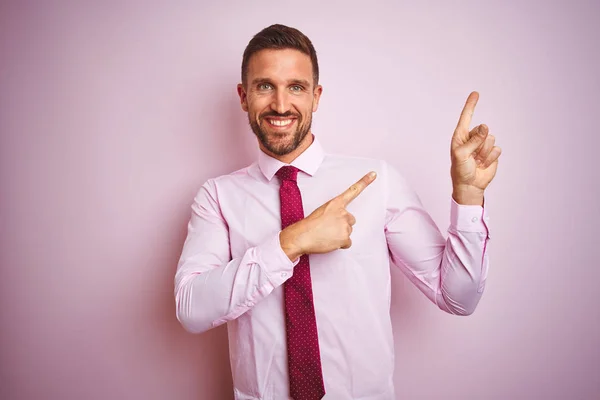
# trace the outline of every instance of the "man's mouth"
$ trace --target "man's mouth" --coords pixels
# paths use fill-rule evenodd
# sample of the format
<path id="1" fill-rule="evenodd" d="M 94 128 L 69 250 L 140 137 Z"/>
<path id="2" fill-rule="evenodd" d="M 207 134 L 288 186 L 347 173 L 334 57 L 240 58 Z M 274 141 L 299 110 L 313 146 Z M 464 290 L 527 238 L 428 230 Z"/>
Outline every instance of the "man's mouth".
<path id="1" fill-rule="evenodd" d="M 288 127 L 293 124 L 293 123 L 295 119 L 293 118 L 284 119 L 280 119 L 266 118 L 267 123 L 271 126 L 277 128 L 284 128 Z"/>

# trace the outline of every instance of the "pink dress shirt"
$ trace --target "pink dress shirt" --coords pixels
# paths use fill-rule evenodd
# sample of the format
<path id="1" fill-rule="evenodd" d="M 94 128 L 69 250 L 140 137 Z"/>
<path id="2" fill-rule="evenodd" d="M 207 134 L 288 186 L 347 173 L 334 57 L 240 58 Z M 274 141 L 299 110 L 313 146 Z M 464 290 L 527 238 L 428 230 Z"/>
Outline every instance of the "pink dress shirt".
<path id="1" fill-rule="evenodd" d="M 300 169 L 298 180 L 306 216 L 327 201 L 340 194 L 368 172 L 374 170 L 379 176 L 346 209 L 356 217 L 350 249 L 310 255 L 313 291 L 326 395 L 324 399 L 394 400 L 393 374 L 394 366 L 394 350 L 390 312 L 391 281 L 390 270 L 392 261 L 440 310 L 459 315 L 469 315 L 474 311 L 483 293 L 488 267 L 486 248 L 489 237 L 485 207 L 459 205 L 451 199 L 450 223 L 446 240 L 402 175 L 384 161 L 326 154 L 315 136 L 312 145 L 290 164 Z M 279 202 L 279 181 L 275 174 L 284 163 L 259 152 L 258 162 L 236 172 L 207 181 L 200 189 L 193 202 L 191 219 L 175 277 L 176 316 L 188 332 L 201 333 L 227 322 L 235 399 L 289 399 L 289 389 L 287 369 L 283 284 L 293 274 L 295 262 L 290 261 L 281 248 L 279 240 L 281 225 Z"/>

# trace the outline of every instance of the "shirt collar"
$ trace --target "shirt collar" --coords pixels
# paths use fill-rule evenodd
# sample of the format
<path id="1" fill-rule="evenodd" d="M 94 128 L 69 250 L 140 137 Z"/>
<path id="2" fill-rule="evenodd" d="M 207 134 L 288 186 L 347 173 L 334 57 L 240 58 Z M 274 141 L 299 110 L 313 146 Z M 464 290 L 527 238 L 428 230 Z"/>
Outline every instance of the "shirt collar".
<path id="1" fill-rule="evenodd" d="M 284 163 L 264 153 L 264 152 L 259 149 L 258 164 L 261 171 L 268 181 L 272 179 L 278 170 L 285 165 L 292 165 L 305 173 L 312 176 L 316 173 L 322 162 L 324 157 L 324 152 L 322 147 L 315 135 L 313 135 L 313 141 L 309 147 L 294 160 L 289 164 Z"/>

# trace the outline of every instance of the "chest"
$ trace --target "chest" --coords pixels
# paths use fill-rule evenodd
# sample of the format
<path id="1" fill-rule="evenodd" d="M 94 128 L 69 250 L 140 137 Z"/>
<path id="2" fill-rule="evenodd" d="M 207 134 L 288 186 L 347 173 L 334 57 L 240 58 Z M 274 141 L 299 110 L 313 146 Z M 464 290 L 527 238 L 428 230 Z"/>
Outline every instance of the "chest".
<path id="1" fill-rule="evenodd" d="M 234 193 L 225 193 L 225 198 L 221 197 L 221 202 L 225 205 L 222 210 L 223 215 L 228 225 L 231 253 L 233 258 L 241 256 L 248 248 L 259 245 L 270 238 L 282 229 L 281 214 L 282 201 L 280 195 L 280 183 L 275 179 L 270 182 L 255 182 L 238 188 Z M 379 186 L 373 183 L 345 208 L 357 219 L 351 236 L 353 243 L 350 253 L 365 254 L 373 250 L 374 242 L 380 241 L 384 232 L 385 210 L 383 198 L 383 192 Z M 312 213 L 316 209 L 341 193 L 355 182 L 351 179 L 339 179 L 333 180 L 310 178 L 308 179 L 299 179 L 297 184 L 300 192 L 302 209 L 305 217 Z"/>

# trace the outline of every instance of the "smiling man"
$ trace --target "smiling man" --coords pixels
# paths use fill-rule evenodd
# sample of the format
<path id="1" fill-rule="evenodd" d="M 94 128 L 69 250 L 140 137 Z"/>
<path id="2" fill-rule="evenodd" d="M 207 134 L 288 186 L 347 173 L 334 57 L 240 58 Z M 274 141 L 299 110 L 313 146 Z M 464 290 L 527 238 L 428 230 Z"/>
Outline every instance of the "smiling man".
<path id="1" fill-rule="evenodd" d="M 242 82 L 237 88 L 242 108 L 257 139 L 260 150 L 257 162 L 243 169 L 209 180 L 202 185 L 193 202 L 187 236 L 175 276 L 176 316 L 188 332 L 201 333 L 227 322 L 235 399 L 393 399 L 394 346 L 390 316 L 391 265 L 398 267 L 441 311 L 464 316 L 473 313 L 482 295 L 488 270 L 488 219 L 484 206 L 484 191 L 495 175 L 500 151 L 484 124 L 468 130 L 479 94 L 470 93 L 451 140 L 451 177 L 453 185 L 450 219 L 446 240 L 402 175 L 385 161 L 327 154 L 311 130 L 312 112 L 316 112 L 322 92 L 316 52 L 310 40 L 297 29 L 275 24 L 256 34 L 247 46 L 242 59 Z"/>
<path id="2" fill-rule="evenodd" d="M 249 123 L 253 131 L 257 136 L 262 151 L 276 158 L 284 158 L 290 162 L 305 150 L 312 143 L 312 137 L 308 135 L 311 129 L 312 115 L 317 109 L 322 88 L 318 83 L 318 65 L 313 72 L 311 56 L 293 48 L 271 48 L 267 46 L 263 49 L 261 44 L 247 47 L 242 67 L 242 84 L 238 85 L 238 90 L 244 111 L 248 112 Z M 309 41 L 304 44 L 310 53 Z M 314 52 L 314 64 L 317 65 L 316 54 Z M 253 51 L 258 54 L 250 58 Z"/>

